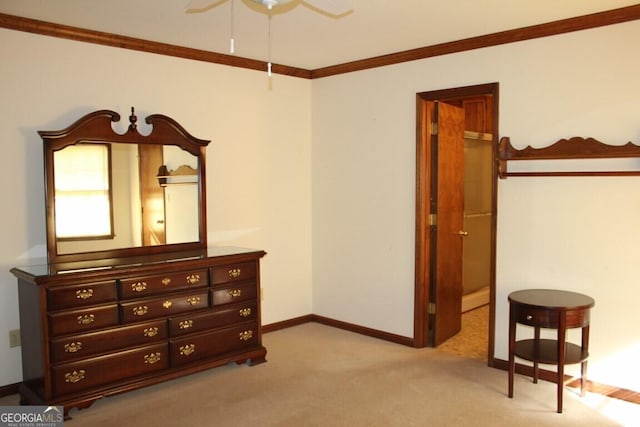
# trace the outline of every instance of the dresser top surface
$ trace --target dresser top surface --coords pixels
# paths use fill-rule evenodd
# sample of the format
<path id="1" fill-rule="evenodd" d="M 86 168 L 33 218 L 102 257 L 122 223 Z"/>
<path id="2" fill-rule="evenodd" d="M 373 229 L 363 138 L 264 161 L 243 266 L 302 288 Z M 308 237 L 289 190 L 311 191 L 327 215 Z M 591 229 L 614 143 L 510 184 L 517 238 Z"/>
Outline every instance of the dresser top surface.
<path id="1" fill-rule="evenodd" d="M 109 258 L 98 260 L 71 262 L 62 264 L 44 264 L 22 266 L 11 269 L 12 273 L 17 276 L 29 276 L 35 278 L 42 278 L 65 277 L 80 274 L 98 274 L 102 272 L 126 272 L 133 269 L 148 268 L 166 268 L 177 263 L 196 265 L 203 261 L 237 256 L 250 255 L 259 258 L 265 255 L 264 251 L 255 249 L 227 246 L 210 247 L 205 250 L 187 251 L 119 258 Z"/>

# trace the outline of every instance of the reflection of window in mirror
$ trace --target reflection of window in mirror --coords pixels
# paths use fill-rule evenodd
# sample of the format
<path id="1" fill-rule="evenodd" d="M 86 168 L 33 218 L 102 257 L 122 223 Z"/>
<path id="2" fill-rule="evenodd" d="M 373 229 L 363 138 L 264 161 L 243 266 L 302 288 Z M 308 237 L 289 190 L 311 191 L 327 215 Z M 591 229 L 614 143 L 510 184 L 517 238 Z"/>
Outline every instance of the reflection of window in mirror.
<path id="1" fill-rule="evenodd" d="M 111 152 L 109 144 L 82 143 L 67 147 L 54 153 L 55 211 L 55 223 L 56 235 L 59 240 L 90 239 L 108 239 L 113 238 L 111 187 Z"/>

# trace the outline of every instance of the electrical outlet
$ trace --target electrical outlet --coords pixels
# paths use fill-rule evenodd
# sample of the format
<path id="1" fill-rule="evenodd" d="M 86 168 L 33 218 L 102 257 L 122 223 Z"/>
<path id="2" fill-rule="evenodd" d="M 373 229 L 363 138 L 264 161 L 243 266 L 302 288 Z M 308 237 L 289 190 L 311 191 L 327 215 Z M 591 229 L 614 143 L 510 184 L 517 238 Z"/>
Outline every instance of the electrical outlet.
<path id="1" fill-rule="evenodd" d="M 17 330 L 10 330 L 9 333 L 9 347 L 11 348 L 20 346 L 21 344 L 20 329 L 15 329 Z"/>

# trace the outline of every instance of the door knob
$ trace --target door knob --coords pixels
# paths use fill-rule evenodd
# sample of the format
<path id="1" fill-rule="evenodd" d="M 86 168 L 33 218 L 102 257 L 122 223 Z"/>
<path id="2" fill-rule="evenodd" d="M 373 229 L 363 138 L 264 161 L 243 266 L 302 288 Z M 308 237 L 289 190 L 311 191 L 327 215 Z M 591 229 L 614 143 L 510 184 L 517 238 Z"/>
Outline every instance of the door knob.
<path id="1" fill-rule="evenodd" d="M 460 230 L 458 233 L 458 235 L 462 236 L 463 237 L 468 236 L 469 233 L 465 231 Z"/>

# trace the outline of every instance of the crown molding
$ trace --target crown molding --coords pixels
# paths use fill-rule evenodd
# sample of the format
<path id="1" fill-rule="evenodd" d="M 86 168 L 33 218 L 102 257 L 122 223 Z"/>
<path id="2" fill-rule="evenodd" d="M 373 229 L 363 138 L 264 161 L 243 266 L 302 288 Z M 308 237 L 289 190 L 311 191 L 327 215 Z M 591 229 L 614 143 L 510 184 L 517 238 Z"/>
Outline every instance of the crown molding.
<path id="1" fill-rule="evenodd" d="M 566 19 L 479 36 L 444 43 L 370 58 L 312 70 L 311 75 L 312 79 L 358 71 L 455 53 L 522 41 L 611 25 L 640 19 L 640 4 L 632 6 Z"/>
<path id="2" fill-rule="evenodd" d="M 186 47 L 104 32 L 86 29 L 0 13 L 0 28 L 4 28 L 72 40 L 157 54 L 212 63 L 227 65 L 234 67 L 263 71 L 267 71 L 267 62 L 246 58 Z M 272 72 L 280 74 L 309 79 L 312 73 L 308 70 L 279 64 L 272 64 Z"/>
<path id="3" fill-rule="evenodd" d="M 573 32 L 632 21 L 640 19 L 640 4 L 612 10 L 484 35 L 404 51 L 310 70 L 279 64 L 272 64 L 272 73 L 307 79 L 315 79 L 449 54 Z M 55 37 L 188 59 L 262 71 L 267 69 L 267 62 L 241 57 L 185 47 L 103 32 L 0 13 L 0 28 L 4 28 Z"/>

